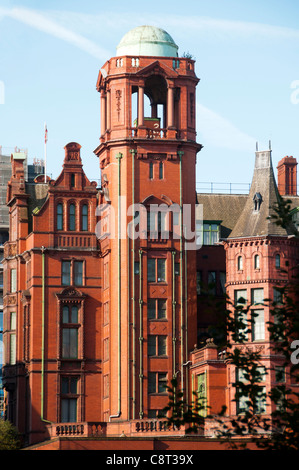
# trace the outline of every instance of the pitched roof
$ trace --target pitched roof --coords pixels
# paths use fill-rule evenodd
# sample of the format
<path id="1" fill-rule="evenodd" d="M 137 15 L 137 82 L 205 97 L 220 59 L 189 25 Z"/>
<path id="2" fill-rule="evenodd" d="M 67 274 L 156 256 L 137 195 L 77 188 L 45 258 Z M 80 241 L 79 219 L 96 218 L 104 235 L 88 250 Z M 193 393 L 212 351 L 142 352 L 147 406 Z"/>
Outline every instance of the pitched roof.
<path id="1" fill-rule="evenodd" d="M 228 238 L 264 236 L 287 236 L 293 232 L 291 228 L 286 229 L 277 225 L 272 217 L 275 214 L 274 207 L 280 203 L 281 199 L 277 188 L 272 165 L 271 150 L 266 151 L 256 152 L 255 165 L 250 191 L 244 208 L 233 229 Z"/>
<path id="2" fill-rule="evenodd" d="M 197 193 L 197 204 L 202 204 L 203 208 L 203 221 L 221 221 L 221 229 L 220 238 L 227 238 L 231 232 L 242 212 L 247 200 L 248 196 L 247 194 L 207 194 Z"/>

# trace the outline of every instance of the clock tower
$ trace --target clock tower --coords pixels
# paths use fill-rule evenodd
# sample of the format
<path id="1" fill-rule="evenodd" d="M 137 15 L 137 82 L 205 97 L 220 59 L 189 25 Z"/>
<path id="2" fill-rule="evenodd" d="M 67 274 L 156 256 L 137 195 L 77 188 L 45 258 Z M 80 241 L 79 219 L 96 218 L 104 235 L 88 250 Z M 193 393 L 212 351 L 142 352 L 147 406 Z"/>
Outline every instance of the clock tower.
<path id="1" fill-rule="evenodd" d="M 192 58 L 178 56 L 178 47 L 168 33 L 156 27 L 141 26 L 127 33 L 118 45 L 116 56 L 108 60 L 100 70 L 97 82 L 101 105 L 101 129 L 99 146 L 95 149 L 101 172 L 102 187 L 98 210 L 99 221 L 97 226 L 102 256 L 101 260 L 103 320 L 103 420 L 113 423 L 157 417 L 168 402 L 166 387 L 175 375 L 187 400 L 190 394 L 188 386 L 188 357 L 197 340 L 196 274 L 195 209 L 196 199 L 195 176 L 196 155 L 202 146 L 196 142 L 195 108 L 197 79 Z"/>

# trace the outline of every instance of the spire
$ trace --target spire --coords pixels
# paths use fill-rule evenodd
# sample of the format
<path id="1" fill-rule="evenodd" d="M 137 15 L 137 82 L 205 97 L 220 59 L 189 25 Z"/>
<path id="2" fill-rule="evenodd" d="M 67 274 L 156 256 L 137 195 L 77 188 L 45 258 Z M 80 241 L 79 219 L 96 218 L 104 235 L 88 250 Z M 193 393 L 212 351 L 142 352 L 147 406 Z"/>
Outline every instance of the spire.
<path id="1" fill-rule="evenodd" d="M 274 208 L 280 203 L 281 198 L 279 194 L 274 175 L 272 164 L 272 152 L 270 149 L 265 151 L 256 151 L 255 156 L 255 166 L 249 195 L 243 211 L 229 237 L 232 238 L 266 236 L 270 235 L 275 236 L 289 236 L 289 231 L 275 224 L 275 220 L 270 217 L 275 214 Z"/>

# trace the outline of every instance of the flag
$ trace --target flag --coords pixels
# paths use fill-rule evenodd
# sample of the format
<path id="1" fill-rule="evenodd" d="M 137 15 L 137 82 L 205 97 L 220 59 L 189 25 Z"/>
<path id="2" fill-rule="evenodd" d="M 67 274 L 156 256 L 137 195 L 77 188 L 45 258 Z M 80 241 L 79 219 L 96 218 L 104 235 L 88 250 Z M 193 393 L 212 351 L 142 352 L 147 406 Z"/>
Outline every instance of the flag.
<path id="1" fill-rule="evenodd" d="M 48 134 L 47 125 L 45 125 L 45 143 L 47 143 L 48 138 Z"/>

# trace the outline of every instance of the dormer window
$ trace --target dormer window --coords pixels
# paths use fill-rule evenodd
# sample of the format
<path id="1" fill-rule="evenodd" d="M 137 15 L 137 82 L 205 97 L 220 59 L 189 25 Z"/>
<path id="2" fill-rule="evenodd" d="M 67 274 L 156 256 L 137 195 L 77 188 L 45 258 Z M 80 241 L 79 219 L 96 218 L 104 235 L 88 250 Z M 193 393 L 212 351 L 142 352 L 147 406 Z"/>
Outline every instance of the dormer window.
<path id="1" fill-rule="evenodd" d="M 259 192 L 255 193 L 255 194 L 253 198 L 254 206 L 254 210 L 259 212 L 260 208 L 262 201 L 262 197 L 260 193 Z"/>

